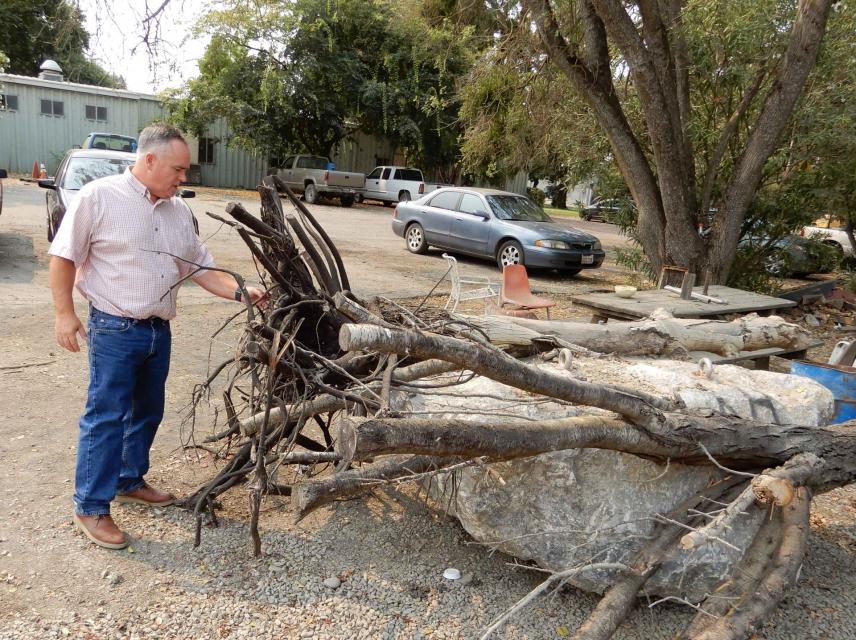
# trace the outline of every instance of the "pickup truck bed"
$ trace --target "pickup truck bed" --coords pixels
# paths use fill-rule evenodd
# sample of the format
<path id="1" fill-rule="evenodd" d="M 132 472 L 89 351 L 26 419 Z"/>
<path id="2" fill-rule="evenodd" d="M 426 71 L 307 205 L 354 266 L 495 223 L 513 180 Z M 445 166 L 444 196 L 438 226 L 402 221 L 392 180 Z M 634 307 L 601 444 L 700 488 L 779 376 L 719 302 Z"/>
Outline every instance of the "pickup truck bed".
<path id="1" fill-rule="evenodd" d="M 268 175 L 278 175 L 295 193 L 303 194 L 305 202 L 312 204 L 320 197 L 329 197 L 338 198 L 344 207 L 350 207 L 363 192 L 365 175 L 361 173 L 337 171 L 331 168 L 333 164 L 328 158 L 319 156 L 298 155 L 287 157 L 281 168 L 268 170 Z"/>

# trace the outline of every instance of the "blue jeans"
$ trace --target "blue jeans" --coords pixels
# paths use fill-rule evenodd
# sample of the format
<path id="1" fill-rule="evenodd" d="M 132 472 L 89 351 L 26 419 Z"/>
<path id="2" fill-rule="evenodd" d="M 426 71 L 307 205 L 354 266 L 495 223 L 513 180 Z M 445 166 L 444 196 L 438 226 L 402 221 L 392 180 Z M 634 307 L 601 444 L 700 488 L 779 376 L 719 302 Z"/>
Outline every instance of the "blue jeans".
<path id="1" fill-rule="evenodd" d="M 74 499 L 76 512 L 81 515 L 110 514 L 110 503 L 117 494 L 133 492 L 144 484 L 143 478 L 149 468 L 149 451 L 164 413 L 165 385 L 169 368 L 171 341 L 169 322 L 158 318 L 138 320 L 110 315 L 91 307 L 88 328 L 88 351 L 90 378 L 86 407 L 79 423 L 80 432 L 77 456 Z"/>

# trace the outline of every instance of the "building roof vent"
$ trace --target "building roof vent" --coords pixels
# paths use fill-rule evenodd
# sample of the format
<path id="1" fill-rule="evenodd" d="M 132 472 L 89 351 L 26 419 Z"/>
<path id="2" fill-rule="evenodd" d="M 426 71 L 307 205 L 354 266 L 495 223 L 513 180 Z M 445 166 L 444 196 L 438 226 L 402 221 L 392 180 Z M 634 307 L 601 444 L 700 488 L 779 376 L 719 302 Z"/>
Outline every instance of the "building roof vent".
<path id="1" fill-rule="evenodd" d="M 64 80 L 62 69 L 56 61 L 47 58 L 40 67 L 41 72 L 38 77 L 45 80 L 62 81 Z"/>

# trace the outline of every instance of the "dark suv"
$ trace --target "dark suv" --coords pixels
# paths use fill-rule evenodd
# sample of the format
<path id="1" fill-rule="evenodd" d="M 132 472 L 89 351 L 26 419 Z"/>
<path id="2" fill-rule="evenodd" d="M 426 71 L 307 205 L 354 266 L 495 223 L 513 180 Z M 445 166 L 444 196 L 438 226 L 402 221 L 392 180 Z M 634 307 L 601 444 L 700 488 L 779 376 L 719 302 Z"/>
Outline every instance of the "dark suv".
<path id="1" fill-rule="evenodd" d="M 605 199 L 603 200 L 596 200 L 586 207 L 582 209 L 580 215 L 581 219 L 588 221 L 613 222 L 621 211 L 633 207 L 633 203 L 627 200 L 615 199 Z"/>

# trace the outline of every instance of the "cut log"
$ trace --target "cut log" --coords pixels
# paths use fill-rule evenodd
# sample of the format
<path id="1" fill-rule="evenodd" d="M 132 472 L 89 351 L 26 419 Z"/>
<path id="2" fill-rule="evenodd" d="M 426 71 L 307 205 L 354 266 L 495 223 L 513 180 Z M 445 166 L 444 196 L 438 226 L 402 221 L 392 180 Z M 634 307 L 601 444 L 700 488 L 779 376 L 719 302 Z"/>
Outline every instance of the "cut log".
<path id="1" fill-rule="evenodd" d="M 794 585 L 804 557 L 806 543 L 810 529 L 809 520 L 811 494 L 809 489 L 802 487 L 797 490 L 794 501 L 783 510 L 782 518 L 781 541 L 771 560 L 770 565 L 754 591 L 748 598 L 732 608 L 727 616 L 717 620 L 703 631 L 694 636 L 693 640 L 741 640 L 750 637 L 760 629 L 767 617 L 775 608 L 783 598 L 787 589 Z"/>
<path id="2" fill-rule="evenodd" d="M 812 344 L 811 335 L 800 326 L 789 323 L 777 316 L 763 317 L 751 314 L 729 322 L 700 319 L 677 319 L 662 308 L 648 318 L 632 322 L 611 322 L 605 325 L 555 320 L 537 320 L 499 316 L 466 316 L 467 321 L 481 328 L 498 344 L 512 342 L 519 345 L 522 340 L 536 338 L 532 334 L 553 336 L 596 352 L 629 355 L 651 355 L 666 354 L 676 351 L 704 351 L 731 357 L 742 351 L 751 351 L 768 348 L 781 348 L 791 350 L 805 349 Z M 532 333 L 520 333 L 519 328 L 525 329 Z"/>
<path id="3" fill-rule="evenodd" d="M 781 541 L 780 527 L 782 523 L 781 510 L 774 510 L 768 515 L 764 514 L 760 527 L 743 557 L 735 567 L 730 577 L 723 581 L 715 591 L 700 604 L 701 610 L 686 629 L 675 638 L 675 640 L 687 640 L 695 638 L 718 618 L 724 617 L 735 604 L 746 600 L 757 587 Z M 754 504 L 749 509 L 760 510 L 761 506 Z"/>

